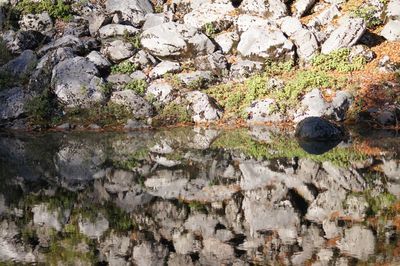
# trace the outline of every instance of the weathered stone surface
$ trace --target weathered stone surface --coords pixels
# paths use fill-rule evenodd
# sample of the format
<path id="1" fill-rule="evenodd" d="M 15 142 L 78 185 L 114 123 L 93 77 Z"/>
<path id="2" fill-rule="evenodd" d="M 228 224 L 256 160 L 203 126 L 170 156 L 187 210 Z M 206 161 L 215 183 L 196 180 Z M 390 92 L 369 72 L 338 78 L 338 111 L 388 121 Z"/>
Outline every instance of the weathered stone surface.
<path id="1" fill-rule="evenodd" d="M 104 82 L 102 78 L 99 77 L 99 73 L 94 64 L 87 59 L 82 57 L 75 57 L 73 58 L 64 60 L 55 66 L 52 75 L 52 85 L 54 89 L 54 92 L 59 100 L 68 107 L 87 107 L 92 104 L 101 102 L 105 99 L 101 87 Z"/>
<path id="2" fill-rule="evenodd" d="M 105 26 L 104 26 L 99 29 L 99 34 L 100 38 L 107 38 L 119 36 L 123 36 L 127 34 L 132 35 L 134 35 L 138 33 L 139 31 L 140 30 L 132 26 L 127 25 L 115 24 L 110 24 Z"/>
<path id="3" fill-rule="evenodd" d="M 287 8 L 283 1 L 275 0 L 266 2 L 262 0 L 244 0 L 240 5 L 240 9 L 244 12 L 242 13 L 247 13 L 256 15 L 266 17 L 273 20 L 284 16 L 287 15 Z"/>
<path id="4" fill-rule="evenodd" d="M 133 254 L 132 256 L 134 261 L 136 265 L 141 266 L 155 266 L 162 265 L 166 259 L 168 255 L 168 249 L 161 245 L 154 244 L 149 242 L 145 242 L 139 245 L 138 245 L 133 248 Z"/>
<path id="5" fill-rule="evenodd" d="M 106 4 L 106 11 L 112 14 L 116 14 L 114 20 L 118 20 L 116 22 L 123 24 L 124 23 L 130 23 L 134 26 L 139 26 L 143 23 L 145 19 L 145 15 L 153 12 L 153 8 L 151 2 L 148 0 L 139 0 L 135 1 L 129 0 L 107 0 L 105 4 Z"/>
<path id="6" fill-rule="evenodd" d="M 316 2 L 316 0 L 296 0 L 294 4 L 295 13 L 296 17 L 301 17 L 313 7 Z"/>
<path id="7" fill-rule="evenodd" d="M 230 73 L 232 77 L 237 79 L 244 78 L 251 76 L 252 74 L 261 72 L 263 69 L 263 64 L 260 62 L 248 60 L 240 60 L 231 65 Z"/>
<path id="8" fill-rule="evenodd" d="M 337 245 L 341 251 L 341 252 L 350 254 L 355 257 L 362 260 L 367 260 L 369 256 L 375 252 L 375 237 L 372 231 L 363 227 L 359 225 L 354 226 L 345 230 L 343 239 Z"/>
<path id="9" fill-rule="evenodd" d="M 400 39 L 400 20 L 390 20 L 384 27 L 380 34 L 386 39 L 389 41 L 399 41 Z"/>
<path id="10" fill-rule="evenodd" d="M 321 49 L 321 53 L 327 54 L 337 49 L 349 47 L 353 46 L 360 38 L 364 33 L 366 29 L 366 24 L 364 20 L 360 18 L 350 18 L 344 20 L 338 28 L 332 32 L 328 39 L 322 44 Z"/>
<path id="11" fill-rule="evenodd" d="M 212 53 L 215 49 L 215 45 L 203 34 L 194 28 L 189 27 L 185 25 L 172 22 L 168 22 L 151 28 L 143 32 L 141 36 L 141 42 L 144 48 L 154 55 L 161 57 L 190 57 L 194 55 L 203 55 L 208 53 Z"/>
<path id="12" fill-rule="evenodd" d="M 33 70 L 36 66 L 37 62 L 37 58 L 35 54 L 32 50 L 25 50 L 16 58 L 10 61 L 6 64 L 0 67 L 0 72 L 5 73 L 10 76 L 18 82 L 20 78 L 21 79 L 27 79 Z"/>
<path id="13" fill-rule="evenodd" d="M 221 118 L 223 113 L 216 103 L 214 99 L 211 98 L 207 95 L 199 91 L 194 91 L 186 93 L 185 98 L 189 101 L 191 105 L 191 109 L 193 110 L 193 116 L 192 118 L 194 122 L 200 122 L 198 123 L 206 122 L 215 121 Z"/>
<path id="14" fill-rule="evenodd" d="M 92 221 L 88 219 L 80 219 L 78 223 L 79 229 L 80 232 L 88 237 L 92 239 L 98 239 L 103 235 L 105 231 L 107 231 L 109 227 L 109 223 L 107 219 L 101 214 L 100 214 L 96 217 L 95 221 Z"/>
<path id="15" fill-rule="evenodd" d="M 232 19 L 234 18 L 230 15 L 234 9 L 231 3 L 227 2 L 215 3 L 210 3 L 204 2 L 195 9 L 184 16 L 184 22 L 185 24 L 198 29 L 201 29 L 204 25 L 212 23 L 214 25 L 223 25 L 221 24 L 229 25 Z"/>
<path id="16" fill-rule="evenodd" d="M 99 70 L 103 70 L 108 68 L 112 65 L 111 64 L 100 52 L 97 51 L 93 51 L 87 55 L 86 58 L 96 66 Z"/>
<path id="17" fill-rule="evenodd" d="M 44 12 L 45 13 L 37 14 L 27 14 L 23 16 L 19 23 L 21 29 L 26 31 L 31 30 L 40 32 L 46 34 L 44 33 L 49 33 L 53 28 L 53 23 L 48 13 Z"/>
<path id="18" fill-rule="evenodd" d="M 146 118 L 152 116 L 153 112 L 153 108 L 151 104 L 131 90 L 125 90 L 123 91 L 113 92 L 110 99 L 111 102 L 124 106 L 132 111 L 132 115 L 136 118 Z"/>
<path id="19" fill-rule="evenodd" d="M 149 74 L 151 78 L 155 78 L 162 77 L 164 74 L 171 73 L 179 72 L 181 69 L 179 63 L 170 61 L 162 61 L 162 62 L 155 66 Z"/>
<path id="20" fill-rule="evenodd" d="M 25 106 L 31 97 L 23 88 L 19 87 L 15 87 L 8 90 L 4 90 L 0 92 L 0 120 L 6 120 L 13 119 L 17 118 L 25 113 Z"/>
<path id="21" fill-rule="evenodd" d="M 235 25 L 239 33 L 242 33 L 252 28 L 258 27 L 261 28 L 267 28 L 276 25 L 270 21 L 270 20 L 262 18 L 262 17 L 245 14 L 243 14 L 239 16 L 235 22 Z"/>
<path id="22" fill-rule="evenodd" d="M 289 60 L 293 58 L 294 54 L 293 47 L 293 43 L 287 39 L 284 35 L 279 29 L 270 27 L 272 28 L 252 28 L 246 31 L 241 35 L 241 39 L 238 45 L 238 52 L 243 56 L 249 58 L 265 59 L 280 60 Z"/>
<path id="23" fill-rule="evenodd" d="M 159 13 L 148 13 L 145 18 L 145 22 L 143 26 L 142 25 L 142 30 L 144 31 L 151 28 L 162 24 L 170 21 L 169 16 L 163 13 L 157 14 Z"/>
<path id="24" fill-rule="evenodd" d="M 229 53 L 232 49 L 235 43 L 239 41 L 239 36 L 237 33 L 233 32 L 225 32 L 227 33 L 223 33 L 219 34 L 214 38 L 215 42 L 219 45 L 222 50 L 223 53 Z"/>
<path id="25" fill-rule="evenodd" d="M 246 112 L 248 113 L 248 122 L 254 123 L 273 122 L 279 122 L 285 119 L 284 118 L 280 113 L 274 112 L 276 105 L 275 101 L 271 99 L 263 99 L 265 100 L 261 100 L 253 102 L 250 107 L 246 108 Z"/>
<path id="26" fill-rule="evenodd" d="M 116 40 L 109 43 L 108 43 L 103 47 L 102 48 L 101 53 L 105 55 L 112 61 L 117 63 L 134 55 L 135 53 L 133 45 L 131 43 L 125 42 L 121 40 Z"/>
<path id="27" fill-rule="evenodd" d="M 396 20 L 400 20 L 400 1 L 398 0 L 392 0 L 387 4 L 386 13 L 386 14 L 389 19 Z"/>
<path id="28" fill-rule="evenodd" d="M 72 48 L 74 53 L 78 54 L 82 53 L 85 49 L 85 45 L 84 44 L 78 37 L 71 35 L 66 35 L 44 46 L 40 49 L 39 49 L 37 53 L 40 57 L 41 56 L 47 53 L 52 50 L 55 50 L 62 47 L 68 47 Z"/>
<path id="29" fill-rule="evenodd" d="M 150 85 L 147 90 L 146 95 L 150 97 L 154 97 L 157 101 L 162 103 L 166 103 L 172 100 L 173 98 L 172 91 L 173 93 L 173 87 L 169 84 L 167 82 L 160 80 L 162 81 L 156 81 L 150 84 Z"/>

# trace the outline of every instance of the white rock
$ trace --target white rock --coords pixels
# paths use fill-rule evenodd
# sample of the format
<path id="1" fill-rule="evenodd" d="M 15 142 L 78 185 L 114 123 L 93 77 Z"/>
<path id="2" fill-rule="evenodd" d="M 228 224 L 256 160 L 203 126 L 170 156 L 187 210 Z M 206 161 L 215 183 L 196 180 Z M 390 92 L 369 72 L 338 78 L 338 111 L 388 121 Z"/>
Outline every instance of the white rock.
<path id="1" fill-rule="evenodd" d="M 380 34 L 382 36 L 389 41 L 399 41 L 400 39 L 400 20 L 390 20 L 384 27 Z"/>

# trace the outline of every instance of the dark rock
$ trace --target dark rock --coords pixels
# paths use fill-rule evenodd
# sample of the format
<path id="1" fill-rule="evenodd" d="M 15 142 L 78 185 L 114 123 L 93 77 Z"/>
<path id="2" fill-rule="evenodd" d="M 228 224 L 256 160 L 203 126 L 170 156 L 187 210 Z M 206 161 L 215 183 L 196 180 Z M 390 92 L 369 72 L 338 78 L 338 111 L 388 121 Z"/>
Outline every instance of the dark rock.
<path id="1" fill-rule="evenodd" d="M 303 120 L 297 125 L 295 134 L 297 138 L 305 140 L 326 141 L 326 140 L 331 141 L 344 139 L 345 135 L 344 129 L 332 123 L 325 119 L 318 117 L 308 117 Z"/>

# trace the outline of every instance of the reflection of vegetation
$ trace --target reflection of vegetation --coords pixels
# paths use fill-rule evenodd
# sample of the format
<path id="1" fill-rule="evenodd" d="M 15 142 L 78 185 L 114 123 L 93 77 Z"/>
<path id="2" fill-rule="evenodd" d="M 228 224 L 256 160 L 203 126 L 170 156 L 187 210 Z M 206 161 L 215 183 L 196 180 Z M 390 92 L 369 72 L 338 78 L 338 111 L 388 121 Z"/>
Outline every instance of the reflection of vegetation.
<path id="1" fill-rule="evenodd" d="M 139 163 L 147 158 L 149 153 L 149 149 L 147 147 L 143 147 L 127 157 L 126 159 L 122 160 L 114 161 L 112 162 L 113 166 L 119 169 L 128 170 L 132 170 L 136 168 L 139 164 Z"/>
<path id="2" fill-rule="evenodd" d="M 309 154 L 300 147 L 296 139 L 281 135 L 271 135 L 272 141 L 267 143 L 259 142 L 255 140 L 244 130 L 234 130 L 236 131 L 227 132 L 223 134 L 214 142 L 212 147 L 217 148 L 232 149 L 241 151 L 246 155 L 258 159 L 295 158 L 293 157 L 304 158 L 309 158 L 315 161 L 320 162 L 328 161 L 338 166 L 349 166 L 352 162 L 366 159 L 366 155 L 350 147 L 348 148 L 337 147 L 321 155 L 317 155 Z"/>
<path id="3" fill-rule="evenodd" d="M 41 194 L 37 195 L 31 194 L 26 197 L 24 203 L 27 206 L 32 206 L 38 204 L 45 203 L 49 211 L 60 209 L 61 210 L 70 210 L 73 206 L 73 205 L 76 200 L 76 194 L 65 190 L 60 189 L 55 192 L 55 196 L 50 196 Z"/>
<path id="4" fill-rule="evenodd" d="M 191 212 L 203 212 L 203 213 L 207 211 L 206 206 L 207 205 L 198 201 L 192 201 L 188 203 L 188 206 Z"/>

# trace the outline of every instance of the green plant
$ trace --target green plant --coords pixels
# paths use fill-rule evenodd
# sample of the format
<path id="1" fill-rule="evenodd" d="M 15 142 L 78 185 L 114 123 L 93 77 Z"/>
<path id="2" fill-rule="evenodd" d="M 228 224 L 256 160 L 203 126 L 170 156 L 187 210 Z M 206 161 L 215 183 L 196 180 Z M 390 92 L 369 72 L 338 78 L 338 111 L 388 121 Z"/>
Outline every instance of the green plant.
<path id="1" fill-rule="evenodd" d="M 132 44 L 132 46 L 136 49 L 140 49 L 141 47 L 140 36 L 141 35 L 137 34 L 133 36 L 132 37 L 128 31 L 124 31 L 124 33 L 123 37 L 124 41 Z"/>
<path id="2" fill-rule="evenodd" d="M 187 84 L 187 88 L 189 88 L 191 90 L 199 90 L 207 86 L 208 80 L 206 78 L 202 77 L 198 77 L 197 79 L 191 81 Z"/>
<path id="3" fill-rule="evenodd" d="M 120 63 L 111 67 L 111 73 L 114 74 L 130 74 L 137 70 L 138 68 L 139 67 L 135 64 L 129 61 L 124 61 Z"/>
<path id="4" fill-rule="evenodd" d="M 39 1 L 25 0 L 21 0 L 16 6 L 17 10 L 24 14 L 37 14 L 45 12 L 48 12 L 50 16 L 54 19 L 58 19 L 69 20 L 72 15 L 72 9 L 71 5 L 67 2 L 62 0 L 57 0 L 53 2 L 52 0 L 43 0 Z"/>
<path id="5" fill-rule="evenodd" d="M 278 75 L 289 72 L 293 70 L 295 64 L 293 60 L 289 60 L 284 62 L 276 62 L 272 60 L 268 59 L 269 60 L 266 60 L 264 65 L 264 69 L 267 75 Z"/>
<path id="6" fill-rule="evenodd" d="M 158 3 L 155 7 L 155 13 L 162 13 L 163 11 L 163 5 L 159 4 Z"/>
<path id="7" fill-rule="evenodd" d="M 147 84 L 145 80 L 139 79 L 135 79 L 137 80 L 133 80 L 126 84 L 124 87 L 125 90 L 132 90 L 138 94 L 138 95 L 143 96 L 145 93 L 147 88 Z"/>
<path id="8" fill-rule="evenodd" d="M 217 33 L 217 31 L 213 24 L 214 23 L 208 22 L 210 23 L 206 23 L 203 27 L 204 31 L 207 36 L 212 37 Z"/>
<path id="9" fill-rule="evenodd" d="M 2 65 L 6 63 L 13 58 L 12 57 L 12 56 L 6 45 L 6 44 L 2 38 L 0 38 L 0 65 Z"/>
<path id="10" fill-rule="evenodd" d="M 48 125 L 50 119 L 57 109 L 58 105 L 54 95 L 50 91 L 49 89 L 45 89 L 42 93 L 34 97 L 26 103 L 26 110 L 29 117 L 31 121 L 35 124 L 41 124 Z"/>
<path id="11" fill-rule="evenodd" d="M 352 59 L 351 63 L 349 58 L 350 54 L 350 50 L 347 48 L 343 48 L 334 51 L 326 55 L 322 54 L 314 56 L 311 61 L 312 66 L 317 70 L 326 71 L 335 70 L 341 72 L 349 72 L 362 69 L 366 63 L 365 59 L 360 56 Z"/>
<path id="12" fill-rule="evenodd" d="M 380 25 L 384 22 L 380 17 L 378 11 L 379 13 L 379 8 L 371 5 L 366 5 L 368 6 L 358 7 L 356 9 L 352 10 L 351 14 L 354 18 L 355 17 L 363 18 L 366 22 L 368 28 L 374 28 Z"/>
<path id="13" fill-rule="evenodd" d="M 100 87 L 100 91 L 101 91 L 103 95 L 109 96 L 111 93 L 113 89 L 113 85 L 111 83 L 105 82 L 107 83 L 103 83 L 99 85 Z"/>
<path id="14" fill-rule="evenodd" d="M 159 113 L 153 120 L 154 125 L 169 125 L 179 123 L 187 123 L 192 122 L 192 117 L 191 119 L 192 114 L 185 103 L 175 103 L 173 102 L 168 104 L 162 108 L 159 112 Z"/>

